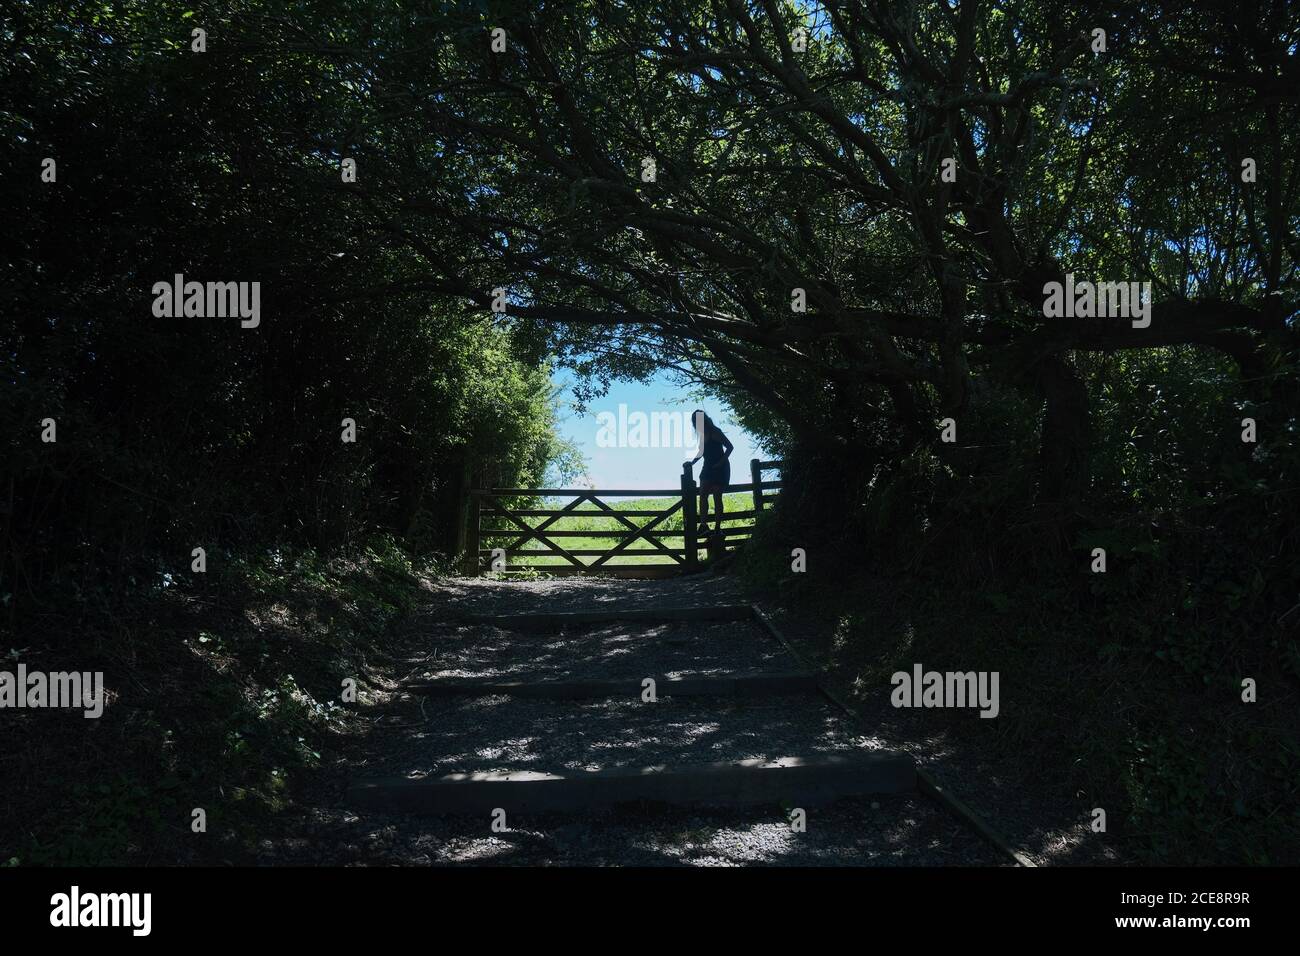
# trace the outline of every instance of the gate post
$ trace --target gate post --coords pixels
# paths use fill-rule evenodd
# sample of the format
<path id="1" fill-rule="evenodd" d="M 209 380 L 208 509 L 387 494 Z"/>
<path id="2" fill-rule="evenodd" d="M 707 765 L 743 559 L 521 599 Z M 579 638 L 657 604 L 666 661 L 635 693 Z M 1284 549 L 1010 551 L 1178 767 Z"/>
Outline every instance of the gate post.
<path id="1" fill-rule="evenodd" d="M 755 512 L 755 523 L 757 523 L 758 515 L 763 511 L 763 492 L 761 487 L 762 477 L 762 471 L 759 458 L 752 458 L 750 464 L 751 468 L 753 508 Z"/>
<path id="2" fill-rule="evenodd" d="M 691 462 L 683 464 L 683 473 L 681 479 L 684 545 L 685 551 L 685 562 L 687 570 L 695 570 L 698 565 L 698 552 L 696 502 L 696 485 L 693 479 Z"/>
<path id="3" fill-rule="evenodd" d="M 466 458 L 456 475 L 456 498 L 454 516 L 455 526 L 451 552 L 457 561 L 463 562 L 467 547 L 470 501 L 470 491 L 472 487 L 470 462 Z"/>
<path id="4" fill-rule="evenodd" d="M 466 550 L 464 556 L 464 572 L 467 576 L 476 577 L 480 575 L 480 564 L 479 560 L 480 540 L 481 496 L 471 490 L 467 493 L 469 498 L 466 541 Z"/>

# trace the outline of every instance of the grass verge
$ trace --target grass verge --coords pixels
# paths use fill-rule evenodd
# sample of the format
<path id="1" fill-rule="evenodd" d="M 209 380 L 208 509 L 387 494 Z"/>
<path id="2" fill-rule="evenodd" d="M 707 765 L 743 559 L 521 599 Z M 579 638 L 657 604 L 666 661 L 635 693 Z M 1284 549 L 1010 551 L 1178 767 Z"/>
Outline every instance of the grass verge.
<path id="1" fill-rule="evenodd" d="M 232 864 L 250 861 L 259 835 L 290 805 L 294 773 L 319 765 L 323 754 L 356 717 L 343 698 L 345 680 L 354 680 L 364 701 L 374 663 L 384 658 L 393 626 L 414 607 L 422 594 L 422 576 L 437 569 L 415 566 L 390 540 L 381 538 L 352 556 L 326 559 L 311 551 L 272 551 L 252 557 L 210 553 L 204 575 L 161 570 L 149 580 L 134 579 L 125 594 L 73 589 L 66 603 L 37 615 L 23 638 L 5 634 L 6 670 L 21 660 L 30 671 L 103 671 L 107 705 L 98 720 L 70 710 L 0 710 L 0 763 L 7 769 L 0 813 L 0 865 Z M 207 832 L 195 832 L 200 810 Z"/>

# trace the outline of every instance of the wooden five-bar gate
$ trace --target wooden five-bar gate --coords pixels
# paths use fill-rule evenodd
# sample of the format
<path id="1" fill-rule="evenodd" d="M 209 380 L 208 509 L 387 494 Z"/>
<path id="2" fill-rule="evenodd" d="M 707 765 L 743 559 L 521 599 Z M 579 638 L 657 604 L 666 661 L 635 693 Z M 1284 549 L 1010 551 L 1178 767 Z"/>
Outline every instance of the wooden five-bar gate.
<path id="1" fill-rule="evenodd" d="M 706 518 L 697 514 L 699 491 L 689 462 L 684 465 L 680 489 L 662 490 L 626 489 L 487 489 L 470 491 L 465 572 L 474 576 L 490 570 L 516 572 L 532 569 L 558 575 L 601 574 L 624 577 L 662 577 L 695 570 L 700 566 L 699 553 L 713 535 L 724 552 L 733 551 L 749 538 L 758 515 L 770 507 L 783 482 L 762 480 L 764 471 L 780 470 L 782 462 L 751 459 L 751 483 L 726 487 L 725 493 L 748 492 L 752 497 L 752 506 L 740 511 L 723 512 L 721 524 L 712 509 Z M 603 498 L 669 498 L 674 502 L 664 508 L 621 510 L 610 506 Z M 512 499 L 571 499 L 561 507 L 512 507 Z M 564 547 L 568 539 L 612 539 L 606 548 Z M 599 519 L 614 526 L 594 529 L 571 527 L 575 520 Z M 614 563 L 635 558 L 642 563 Z M 712 529 L 706 535 L 702 529 L 706 522 Z M 656 563 L 644 563 L 645 558 L 656 558 Z M 680 527 L 672 519 L 680 513 Z M 680 547 L 668 544 L 680 539 Z M 631 547 L 641 541 L 646 547 Z M 537 563 L 539 557 L 552 563 Z"/>

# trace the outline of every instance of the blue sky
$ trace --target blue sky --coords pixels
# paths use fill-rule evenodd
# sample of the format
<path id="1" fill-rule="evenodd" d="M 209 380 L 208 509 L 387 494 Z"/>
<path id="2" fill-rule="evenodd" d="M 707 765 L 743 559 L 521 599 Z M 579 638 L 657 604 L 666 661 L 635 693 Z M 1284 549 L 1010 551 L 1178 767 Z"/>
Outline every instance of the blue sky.
<path id="1" fill-rule="evenodd" d="M 589 486 L 597 488 L 672 489 L 679 487 L 682 463 L 695 455 L 696 435 L 688 428 L 684 438 L 687 447 L 599 447 L 596 439 L 602 427 L 597 415 L 604 411 L 618 416 L 620 403 L 626 406 L 625 418 L 638 411 L 648 417 L 654 412 L 689 413 L 696 408 L 703 408 L 720 427 L 735 447 L 731 457 L 733 483 L 748 481 L 750 458 L 766 456 L 754 439 L 743 431 L 720 400 L 709 398 L 694 400 L 665 373 L 646 383 L 614 382 L 607 395 L 592 402 L 585 415 L 578 415 L 572 407 L 571 372 L 564 370 L 556 373 L 556 381 L 564 387 L 560 395 L 559 432 L 577 444 L 587 462 Z M 694 468 L 697 479 L 700 464 Z"/>

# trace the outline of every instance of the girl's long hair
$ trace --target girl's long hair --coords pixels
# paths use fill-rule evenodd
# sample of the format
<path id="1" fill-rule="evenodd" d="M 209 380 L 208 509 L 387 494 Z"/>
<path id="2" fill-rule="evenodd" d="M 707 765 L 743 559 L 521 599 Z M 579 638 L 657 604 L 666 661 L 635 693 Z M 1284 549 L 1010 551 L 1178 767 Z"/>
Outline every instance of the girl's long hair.
<path id="1" fill-rule="evenodd" d="M 704 453 L 704 446 L 707 438 L 722 434 L 704 410 L 696 409 L 692 414 L 692 423 L 699 436 L 696 453 L 696 457 L 702 457 Z"/>
<path id="2" fill-rule="evenodd" d="M 702 439 L 712 436 L 720 431 L 703 409 L 696 409 L 692 414 L 692 422 L 693 426 Z M 701 428 L 701 417 L 703 421 L 703 428 Z"/>

